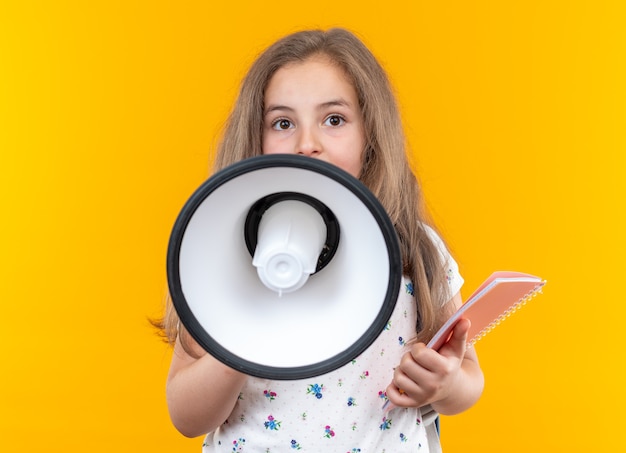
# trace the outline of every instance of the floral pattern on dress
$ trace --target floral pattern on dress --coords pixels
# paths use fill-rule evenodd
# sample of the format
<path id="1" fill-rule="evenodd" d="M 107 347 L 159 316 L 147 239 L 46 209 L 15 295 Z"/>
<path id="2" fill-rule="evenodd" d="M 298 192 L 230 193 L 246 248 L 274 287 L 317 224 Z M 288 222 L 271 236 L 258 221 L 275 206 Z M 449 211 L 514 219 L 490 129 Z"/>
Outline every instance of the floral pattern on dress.
<path id="1" fill-rule="evenodd" d="M 388 400 L 385 390 L 391 381 L 394 370 L 405 352 L 408 339 L 414 337 L 417 318 L 413 284 L 404 276 L 393 312 L 385 327 L 369 348 L 342 367 L 314 379 L 302 380 L 274 380 L 249 377 L 240 393 L 231 417 L 214 432 L 206 436 L 202 453 L 223 453 L 252 451 L 270 453 L 297 451 L 301 453 L 316 453 L 328 451 L 343 453 L 392 453 L 429 452 L 426 430 L 434 430 L 434 426 L 424 422 L 419 409 L 394 408 L 383 411 L 382 407 Z M 455 274 L 449 280 L 451 292 L 457 293 L 462 283 L 461 275 Z M 319 335 L 333 335 L 329 331 Z"/>
<path id="2" fill-rule="evenodd" d="M 311 384 L 307 389 L 307 394 L 311 394 L 315 396 L 315 398 L 320 399 L 323 397 L 323 392 L 324 388 L 323 384 L 321 385 L 317 384 Z"/>
<path id="3" fill-rule="evenodd" d="M 382 422 L 379 426 L 380 430 L 383 431 L 390 429 L 392 422 L 392 420 L 387 418 L 388 417 L 383 417 Z"/>
<path id="4" fill-rule="evenodd" d="M 272 401 L 276 399 L 277 395 L 277 393 L 270 390 L 264 390 L 264 392 L 263 393 L 267 400 L 271 402 Z"/>
<path id="5" fill-rule="evenodd" d="M 242 452 L 243 450 L 243 444 L 245 444 L 245 439 L 241 438 L 240 438 L 232 442 L 233 443 L 232 452 Z"/>
<path id="6" fill-rule="evenodd" d="M 275 420 L 275 418 L 271 415 L 269 415 L 264 423 L 265 428 L 271 431 L 277 431 L 280 427 L 282 422 Z"/>

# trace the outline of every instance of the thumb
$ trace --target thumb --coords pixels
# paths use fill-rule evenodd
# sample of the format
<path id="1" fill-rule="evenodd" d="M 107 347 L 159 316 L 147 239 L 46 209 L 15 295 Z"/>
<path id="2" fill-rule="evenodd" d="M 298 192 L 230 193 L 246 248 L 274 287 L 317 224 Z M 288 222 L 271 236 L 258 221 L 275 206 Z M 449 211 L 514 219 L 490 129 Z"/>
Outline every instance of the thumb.
<path id="1" fill-rule="evenodd" d="M 447 357 L 455 357 L 462 358 L 464 355 L 467 348 L 468 336 L 469 330 L 471 323 L 469 319 L 463 318 L 456 323 L 451 336 L 447 342 L 440 348 L 439 353 Z"/>

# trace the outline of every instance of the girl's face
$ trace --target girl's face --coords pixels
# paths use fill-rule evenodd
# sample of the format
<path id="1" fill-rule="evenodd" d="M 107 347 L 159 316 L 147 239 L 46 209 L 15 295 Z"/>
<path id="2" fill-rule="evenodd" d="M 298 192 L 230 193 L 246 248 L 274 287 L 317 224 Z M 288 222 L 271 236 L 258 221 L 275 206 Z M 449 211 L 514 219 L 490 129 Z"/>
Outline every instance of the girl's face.
<path id="1" fill-rule="evenodd" d="M 364 126 L 356 92 L 349 80 L 342 70 L 322 57 L 314 57 L 301 63 L 288 64 L 277 71 L 270 80 L 265 93 L 263 136 L 262 148 L 263 154 L 298 154 L 318 158 L 335 165 L 356 177 L 360 176 L 365 145 Z"/>

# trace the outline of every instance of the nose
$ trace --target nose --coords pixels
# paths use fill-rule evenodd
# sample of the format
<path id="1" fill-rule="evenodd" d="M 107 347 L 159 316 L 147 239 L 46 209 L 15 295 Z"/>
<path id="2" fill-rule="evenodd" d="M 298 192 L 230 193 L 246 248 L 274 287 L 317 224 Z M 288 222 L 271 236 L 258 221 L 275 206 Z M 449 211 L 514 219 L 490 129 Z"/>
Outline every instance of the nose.
<path id="1" fill-rule="evenodd" d="M 317 132 L 312 128 L 309 127 L 300 129 L 298 139 L 296 145 L 296 154 L 307 156 L 309 157 L 319 155 L 322 151 L 322 145 Z"/>

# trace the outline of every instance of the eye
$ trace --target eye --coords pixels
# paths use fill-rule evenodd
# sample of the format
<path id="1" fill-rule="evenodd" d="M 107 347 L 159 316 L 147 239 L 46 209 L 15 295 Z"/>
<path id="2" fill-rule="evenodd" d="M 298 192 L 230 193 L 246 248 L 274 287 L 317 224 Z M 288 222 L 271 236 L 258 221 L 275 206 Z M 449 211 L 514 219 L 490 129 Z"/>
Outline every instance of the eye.
<path id="1" fill-rule="evenodd" d="M 293 125 L 291 121 L 287 119 L 283 118 L 277 120 L 272 123 L 272 128 L 275 130 L 287 130 L 293 127 Z"/>
<path id="2" fill-rule="evenodd" d="M 332 115 L 328 117 L 327 117 L 324 123 L 326 125 L 328 125 L 334 127 L 340 126 L 344 124 L 345 123 L 345 119 L 339 115 Z"/>

